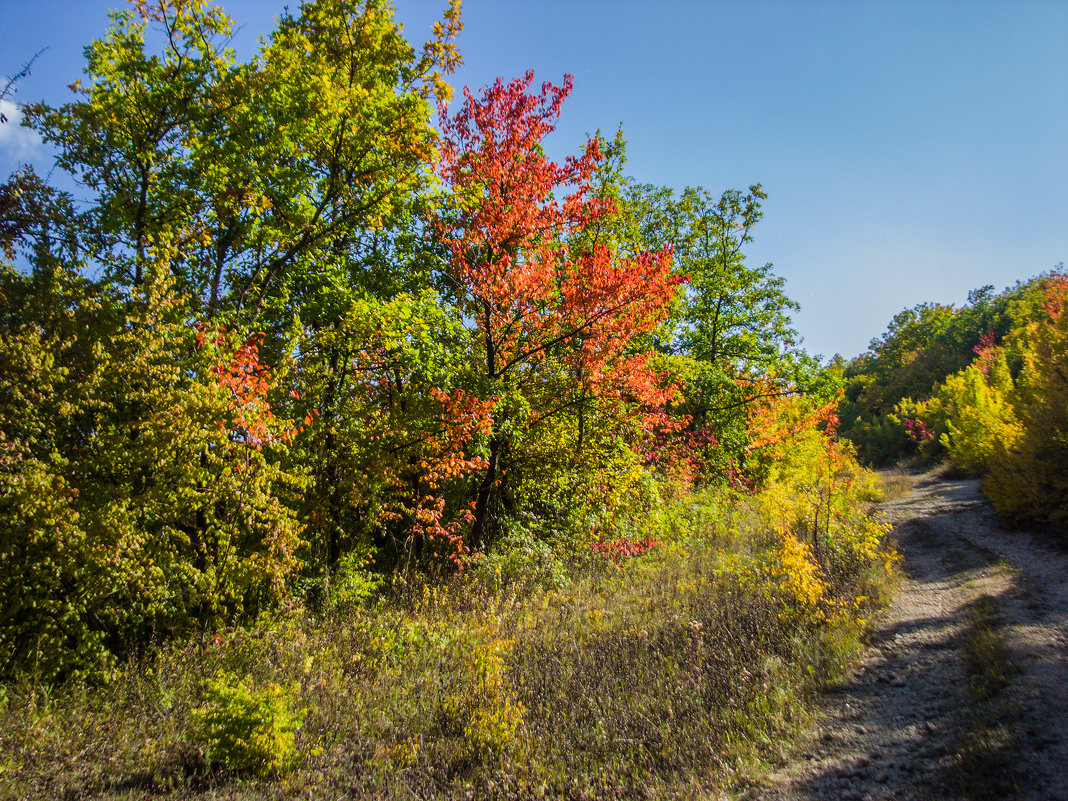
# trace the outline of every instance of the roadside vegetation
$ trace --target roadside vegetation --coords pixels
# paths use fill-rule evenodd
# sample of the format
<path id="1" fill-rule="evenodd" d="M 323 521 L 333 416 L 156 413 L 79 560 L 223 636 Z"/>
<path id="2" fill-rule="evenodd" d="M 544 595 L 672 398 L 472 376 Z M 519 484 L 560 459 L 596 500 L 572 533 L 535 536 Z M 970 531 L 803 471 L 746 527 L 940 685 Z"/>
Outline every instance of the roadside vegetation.
<path id="1" fill-rule="evenodd" d="M 880 544 L 884 528 L 861 513 L 836 515 L 821 533 L 824 562 L 815 562 L 809 545 L 798 540 L 806 521 L 782 519 L 782 500 L 808 503 L 782 484 L 770 496 L 721 491 L 665 503 L 604 546 L 565 558 L 520 544 L 451 579 L 398 574 L 382 589 L 352 575 L 317 613 L 300 604 L 274 611 L 251 625 L 215 630 L 169 644 L 130 661 L 104 687 L 75 682 L 52 686 L 25 677 L 6 685 L 0 728 L 0 791 L 7 797 L 287 797 L 293 793 L 366 797 L 661 797 L 712 789 L 781 756 L 806 718 L 806 703 L 813 692 L 842 674 L 858 652 L 867 622 L 889 595 L 894 557 Z M 840 509 L 860 508 L 865 489 L 841 483 Z"/>
<path id="2" fill-rule="evenodd" d="M 1013 671 L 1005 641 L 1004 624 L 997 609 L 995 600 L 987 595 L 980 595 L 970 604 L 968 626 L 964 636 L 964 659 L 973 705 L 957 745 L 959 761 L 954 764 L 952 778 L 957 788 L 966 798 L 982 801 L 1010 797 L 1020 792 L 1019 783 L 1024 780 L 1018 769 L 1020 744 L 1013 720 L 1013 710 L 1001 695 L 1010 682 Z"/>
<path id="3" fill-rule="evenodd" d="M 964 309 L 927 303 L 897 315 L 881 339 L 873 341 L 869 352 L 844 365 L 845 396 L 839 407 L 843 432 L 868 464 L 884 465 L 906 457 L 932 462 L 946 460 L 958 474 L 983 477 L 983 486 L 1005 524 L 1059 528 L 1068 520 L 1068 388 L 1068 316 L 1064 315 L 1068 291 L 1068 277 L 1060 267 L 996 294 L 990 286 L 972 292 Z"/>

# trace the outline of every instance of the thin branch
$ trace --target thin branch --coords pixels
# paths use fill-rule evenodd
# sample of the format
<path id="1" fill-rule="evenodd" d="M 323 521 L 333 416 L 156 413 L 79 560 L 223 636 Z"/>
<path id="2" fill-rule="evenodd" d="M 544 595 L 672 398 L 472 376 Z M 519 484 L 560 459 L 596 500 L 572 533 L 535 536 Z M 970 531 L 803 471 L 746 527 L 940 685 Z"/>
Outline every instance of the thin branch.
<path id="1" fill-rule="evenodd" d="M 7 100 L 9 96 L 15 92 L 14 88 L 18 81 L 30 75 L 32 66 L 39 56 L 49 48 L 45 47 L 36 52 L 20 69 L 15 75 L 10 77 L 0 92 L 0 101 Z M 0 124 L 5 124 L 9 121 L 5 114 L 0 113 Z"/>

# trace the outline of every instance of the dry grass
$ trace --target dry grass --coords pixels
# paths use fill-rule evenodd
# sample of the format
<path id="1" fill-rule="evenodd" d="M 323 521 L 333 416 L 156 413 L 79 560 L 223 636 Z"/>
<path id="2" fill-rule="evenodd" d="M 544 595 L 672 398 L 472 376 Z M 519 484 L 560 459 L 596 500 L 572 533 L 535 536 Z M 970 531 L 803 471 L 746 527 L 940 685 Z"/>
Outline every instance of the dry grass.
<path id="1" fill-rule="evenodd" d="M 1001 701 L 1000 693 L 1009 684 L 1012 671 L 1005 644 L 1002 623 L 993 600 L 983 594 L 971 604 L 968 628 L 965 634 L 963 653 L 971 691 L 975 702 L 966 728 L 961 734 L 957 749 L 958 759 L 954 765 L 951 778 L 962 796 L 977 801 L 991 801 L 1017 796 L 1020 789 L 1016 769 L 1018 743 L 1009 724 L 1010 711 Z"/>
<path id="2" fill-rule="evenodd" d="M 880 494 L 879 501 L 893 500 L 909 494 L 913 489 L 917 481 L 917 477 L 915 473 L 904 468 L 898 467 L 878 472 Z"/>
<path id="3" fill-rule="evenodd" d="M 591 555 L 567 565 L 569 580 L 560 588 L 518 578 L 506 583 L 495 570 L 477 570 L 448 582 L 398 581 L 374 605 L 337 605 L 323 617 L 299 608 L 251 628 L 197 638 L 127 667 L 122 679 L 105 688 L 34 686 L 31 680 L 7 688 L 0 715 L 0 798 L 281 798 L 290 796 L 392 798 L 653 798 L 695 795 L 721 785 L 775 754 L 804 721 L 807 695 L 838 672 L 859 644 L 857 623 L 792 608 L 767 569 L 774 538 L 746 528 L 747 512 L 709 526 L 698 509 L 678 512 L 702 521 L 702 534 L 673 542 L 665 528 L 664 546 L 621 567 Z M 208 680 L 223 674 L 240 677 L 251 688 L 290 687 L 292 709 L 304 714 L 291 770 L 264 778 L 228 772 L 189 733 Z M 854 576 L 848 592 L 876 597 L 878 580 Z"/>

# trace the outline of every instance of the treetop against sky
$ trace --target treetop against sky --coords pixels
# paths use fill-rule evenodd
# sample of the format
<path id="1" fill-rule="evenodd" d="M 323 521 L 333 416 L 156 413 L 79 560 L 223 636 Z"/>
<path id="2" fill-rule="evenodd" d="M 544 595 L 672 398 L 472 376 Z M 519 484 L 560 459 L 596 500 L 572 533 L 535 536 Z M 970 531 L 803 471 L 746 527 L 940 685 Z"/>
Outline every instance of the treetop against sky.
<path id="1" fill-rule="evenodd" d="M 610 136 L 621 125 L 628 144 L 627 172 L 641 182 L 722 190 L 760 182 L 768 193 L 764 218 L 749 249 L 752 264 L 772 262 L 801 308 L 795 320 L 811 353 L 860 353 L 894 312 L 925 300 L 961 304 L 970 288 L 990 283 L 1000 287 L 1052 267 L 1068 256 L 1068 51 L 1063 46 L 1068 6 L 1060 2 L 836 2 L 594 2 L 466 0 L 459 45 L 465 61 L 453 85 L 478 87 L 533 71 L 538 82 L 574 73 L 574 89 L 548 147 L 553 158 L 573 152 L 598 128 Z M 0 75 L 12 75 L 39 50 L 46 48 L 13 98 L 18 102 L 68 100 L 67 85 L 82 75 L 82 48 L 105 31 L 115 0 L 5 0 L 0 6 Z M 272 28 L 283 3 L 231 0 L 221 5 L 241 26 L 234 44 L 246 56 Z M 50 153 L 28 131 L 9 124 L 0 127 L 0 171 L 8 175 L 19 162 L 32 161 L 46 171 Z M 438 0 L 395 0 L 396 11 L 411 41 L 422 41 L 446 5 Z M 17 120 L 17 109 L 5 104 L 6 116 Z"/>

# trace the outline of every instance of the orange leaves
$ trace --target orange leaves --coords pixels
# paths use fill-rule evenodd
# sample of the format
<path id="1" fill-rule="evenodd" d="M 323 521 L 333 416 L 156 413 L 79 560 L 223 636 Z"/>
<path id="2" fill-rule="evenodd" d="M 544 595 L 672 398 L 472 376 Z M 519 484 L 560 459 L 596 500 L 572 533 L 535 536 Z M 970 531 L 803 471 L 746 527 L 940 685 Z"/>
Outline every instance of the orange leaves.
<path id="1" fill-rule="evenodd" d="M 670 396 L 671 391 L 649 367 L 647 354 L 635 354 L 634 337 L 652 331 L 665 317 L 680 279 L 672 276 L 670 249 L 622 258 L 601 243 L 583 248 L 589 227 L 615 211 L 611 200 L 592 197 L 592 179 L 602 156 L 598 139 L 589 140 L 582 152 L 559 163 L 546 157 L 541 142 L 554 128 L 563 102 L 572 90 L 572 76 L 566 75 L 561 86 L 543 83 L 539 92 L 530 91 L 534 73 L 530 72 L 506 85 L 500 78 L 477 98 L 467 88 L 461 108 L 450 118 L 439 105 L 444 140 L 438 170 L 453 199 L 454 209 L 433 219 L 439 239 L 449 252 L 447 271 L 462 316 L 475 327 L 470 343 L 476 359 L 477 384 L 508 398 L 491 420 L 487 467 L 478 490 L 471 536 L 481 543 L 488 530 L 487 520 L 510 463 L 535 425 L 574 414 L 576 453 L 592 430 L 609 420 L 638 430 L 635 421 Z"/>
<path id="2" fill-rule="evenodd" d="M 796 399 L 775 397 L 764 403 L 754 404 L 749 408 L 750 418 L 749 422 L 750 438 L 747 450 L 751 451 L 788 444 L 792 440 L 810 430 L 818 428 L 823 431 L 833 432 L 837 429 L 838 418 L 836 413 L 838 398 L 818 407 L 809 407 Z"/>
<path id="3" fill-rule="evenodd" d="M 210 347 L 220 351 L 221 359 L 210 366 L 210 370 L 220 387 L 228 391 L 230 420 L 218 424 L 229 429 L 231 442 L 243 444 L 258 451 L 265 445 L 275 442 L 289 443 L 313 421 L 319 410 L 314 409 L 304 417 L 303 425 L 285 427 L 272 411 L 267 395 L 273 388 L 268 367 L 260 362 L 259 349 L 263 333 L 258 331 L 231 351 L 225 327 L 217 327 L 210 339 Z M 198 350 L 209 345 L 209 339 L 205 328 L 200 326 L 195 335 Z M 299 393 L 293 392 L 292 397 L 299 397 Z"/>
<path id="4" fill-rule="evenodd" d="M 553 328 L 561 334 L 581 334 L 574 349 L 566 356 L 571 362 L 599 375 L 604 373 L 625 348 L 634 335 L 650 331 L 660 323 L 680 281 L 671 274 L 671 251 L 644 252 L 635 258 L 616 258 L 604 245 L 597 245 L 592 252 L 582 253 L 561 280 L 559 287 L 560 303 L 552 319 Z"/>
<path id="5" fill-rule="evenodd" d="M 379 438 L 384 449 L 378 468 L 385 469 L 387 482 L 392 488 L 392 495 L 379 514 L 379 519 L 394 523 L 402 530 L 406 546 L 411 547 L 418 542 L 426 543 L 437 554 L 458 567 L 464 567 L 472 552 L 464 542 L 464 533 L 472 522 L 472 510 L 468 504 L 457 508 L 446 501 L 447 496 L 457 483 L 486 469 L 487 461 L 472 450 L 474 439 L 490 432 L 496 397 L 483 401 L 461 389 L 449 392 L 434 386 L 429 392 L 433 408 L 424 411 L 422 422 L 437 421 L 433 429 L 402 430 L 395 418 Z M 405 444 L 403 454 L 394 443 L 399 439 Z"/>
<path id="6" fill-rule="evenodd" d="M 486 245 L 548 238 L 566 225 L 579 226 L 594 209 L 581 202 L 600 154 L 594 139 L 581 158 L 569 157 L 562 166 L 544 157 L 539 143 L 554 130 L 562 102 L 572 91 L 572 76 L 567 74 L 561 87 L 544 82 L 540 95 L 528 93 L 534 74 L 530 71 L 506 85 L 499 78 L 477 101 L 466 87 L 463 108 L 453 117 L 446 116 L 444 105 L 438 107 L 444 136 L 439 171 L 449 185 L 470 190 L 471 200 L 466 204 L 463 236 L 449 239 L 451 245 Z M 580 189 L 562 204 L 547 199 L 554 186 L 576 185 Z"/>
<path id="7" fill-rule="evenodd" d="M 837 439 L 837 399 L 818 406 L 808 399 L 800 396 L 775 396 L 750 407 L 747 469 L 754 470 L 758 487 L 784 483 L 818 489 L 820 493 L 832 486 L 854 466 L 848 446 Z"/>
<path id="8" fill-rule="evenodd" d="M 497 400 L 493 398 L 483 401 L 474 396 L 459 389 L 450 394 L 434 386 L 430 391 L 431 396 L 442 406 L 442 420 L 446 427 L 447 437 L 456 444 L 464 444 L 479 434 L 489 434 L 491 429 L 492 412 Z"/>
<path id="9" fill-rule="evenodd" d="M 1042 304 L 1051 321 L 1057 322 L 1068 303 L 1068 274 L 1062 273 L 1051 273 L 1044 281 L 1045 298 Z"/>
<path id="10" fill-rule="evenodd" d="M 545 157 L 540 142 L 554 129 L 563 100 L 571 93 L 572 77 L 567 75 L 562 86 L 543 83 L 540 93 L 529 92 L 534 73 L 530 72 L 506 85 L 500 78 L 477 99 L 466 89 L 464 106 L 451 118 L 440 108 L 445 139 L 439 171 L 460 205 L 457 218 L 437 219 L 438 234 L 451 253 L 449 270 L 466 295 L 467 309 L 483 336 L 488 377 L 496 380 L 521 365 L 534 365 L 551 355 L 598 385 L 617 377 L 621 359 L 634 335 L 651 330 L 663 320 L 680 279 L 672 275 L 670 250 L 642 253 L 633 258 L 620 258 L 602 244 L 575 255 L 567 245 L 568 238 L 614 211 L 611 201 L 590 197 L 591 179 L 602 156 L 597 138 L 589 141 L 581 155 L 568 157 L 561 165 Z M 633 361 L 637 376 L 644 366 Z"/>

